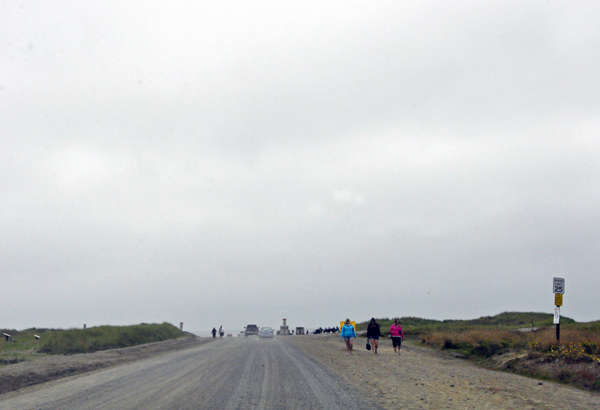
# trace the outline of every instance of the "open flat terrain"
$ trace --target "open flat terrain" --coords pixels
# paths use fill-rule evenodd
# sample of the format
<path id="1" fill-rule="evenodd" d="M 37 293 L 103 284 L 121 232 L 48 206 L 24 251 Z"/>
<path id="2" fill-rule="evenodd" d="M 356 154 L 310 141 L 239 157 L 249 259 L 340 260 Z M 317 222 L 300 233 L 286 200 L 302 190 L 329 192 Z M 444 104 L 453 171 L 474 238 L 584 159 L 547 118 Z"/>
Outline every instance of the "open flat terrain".
<path id="1" fill-rule="evenodd" d="M 361 396 L 369 397 L 386 409 L 447 409 L 600 409 L 600 395 L 558 384 L 524 377 L 518 375 L 485 369 L 463 359 L 457 359 L 445 353 L 407 343 L 402 347 L 401 356 L 395 356 L 390 340 L 381 340 L 378 356 L 365 349 L 366 339 L 359 339 L 355 344 L 356 351 L 353 356 L 345 356 L 345 345 L 338 336 L 319 336 L 289 338 L 289 342 L 318 361 L 325 367 L 345 378 Z"/>
<path id="2" fill-rule="evenodd" d="M 250 338 L 228 338 L 155 357 L 121 365 L 98 371 L 0 395 L 0 406 L 3 410 L 114 409 L 210 409 L 218 410 L 251 409 L 334 409 L 357 410 L 367 408 L 378 408 L 364 398 L 360 398 L 345 380 L 326 370 L 311 358 L 301 352 L 284 338 L 265 340 Z"/>
<path id="3" fill-rule="evenodd" d="M 52 410 L 69 408 L 88 409 L 349 409 L 469 409 L 600 409 L 600 395 L 557 384 L 480 368 L 467 361 L 419 346 L 404 345 L 401 356 L 394 356 L 389 340 L 381 340 L 380 354 L 374 355 L 364 349 L 364 339 L 359 339 L 354 356 L 345 356 L 343 342 L 335 335 L 277 337 L 273 340 L 260 340 L 256 338 L 229 338 L 221 340 L 201 339 L 201 344 L 189 343 L 184 347 L 171 343 L 171 352 L 158 348 L 156 354 L 128 360 L 114 366 L 29 387 L 0 395 L 0 409 L 35 409 Z M 70 366 L 93 355 L 44 358 L 48 360 L 68 361 Z M 27 372 L 34 373 L 36 363 L 28 363 Z M 17 374 L 21 363 L 12 368 L 13 375 Z M 4 375 L 11 366 L 1 369 Z"/>

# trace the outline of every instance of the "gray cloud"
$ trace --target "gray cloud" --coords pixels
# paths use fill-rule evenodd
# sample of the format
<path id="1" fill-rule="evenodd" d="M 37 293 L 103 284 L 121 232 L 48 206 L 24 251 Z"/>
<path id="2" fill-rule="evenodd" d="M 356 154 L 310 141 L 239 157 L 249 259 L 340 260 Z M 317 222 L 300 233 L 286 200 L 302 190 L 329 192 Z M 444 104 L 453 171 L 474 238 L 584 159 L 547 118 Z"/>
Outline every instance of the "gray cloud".
<path id="1" fill-rule="evenodd" d="M 92 325 L 159 321 L 186 322 L 192 330 L 207 330 L 220 323 L 233 330 L 253 321 L 274 326 L 284 317 L 303 326 L 331 325 L 348 316 L 361 320 L 373 316 L 412 315 L 437 318 L 466 318 L 513 310 L 552 311 L 551 277 L 567 278 L 564 314 L 579 320 L 594 320 L 594 297 L 600 286 L 595 270 L 598 260 L 600 148 L 598 144 L 600 11 L 596 3 L 506 2 L 420 5 L 377 2 L 366 7 L 360 3 L 246 4 L 183 3 L 168 5 L 59 3 L 2 6 L 0 50 L 6 58 L 0 65 L 0 133 L 1 278 L 5 284 L 0 301 L 7 327 Z"/>

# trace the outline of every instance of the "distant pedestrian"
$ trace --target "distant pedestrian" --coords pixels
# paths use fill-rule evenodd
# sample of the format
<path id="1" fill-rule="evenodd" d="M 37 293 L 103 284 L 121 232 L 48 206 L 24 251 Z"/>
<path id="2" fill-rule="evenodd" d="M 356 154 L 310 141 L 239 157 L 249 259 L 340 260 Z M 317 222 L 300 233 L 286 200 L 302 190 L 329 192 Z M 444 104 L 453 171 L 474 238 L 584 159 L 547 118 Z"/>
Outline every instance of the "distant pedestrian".
<path id="1" fill-rule="evenodd" d="M 219 334 L 221 339 L 224 336 L 225 332 L 222 326 L 222 324 L 219 329 Z"/>
<path id="2" fill-rule="evenodd" d="M 350 319 L 346 319 L 345 324 L 341 330 L 340 336 L 344 341 L 346 345 L 346 355 L 352 355 L 353 341 L 356 337 L 356 333 L 353 325 L 351 324 Z"/>
<path id="3" fill-rule="evenodd" d="M 394 318 L 394 324 L 392 325 L 390 329 L 390 333 L 392 337 L 392 341 L 395 355 L 400 355 L 401 343 L 402 345 L 403 337 L 403 332 L 402 328 L 398 322 L 399 322 L 398 318 Z"/>
<path id="4" fill-rule="evenodd" d="M 380 327 L 378 323 L 376 322 L 375 318 L 371 318 L 371 320 L 367 328 L 367 337 L 372 347 L 372 353 L 377 355 L 378 343 L 379 339 L 381 335 Z"/>
<path id="5" fill-rule="evenodd" d="M 213 336 L 213 338 L 216 338 L 216 334 L 217 332 L 216 328 L 213 327 L 212 331 L 211 332 Z"/>

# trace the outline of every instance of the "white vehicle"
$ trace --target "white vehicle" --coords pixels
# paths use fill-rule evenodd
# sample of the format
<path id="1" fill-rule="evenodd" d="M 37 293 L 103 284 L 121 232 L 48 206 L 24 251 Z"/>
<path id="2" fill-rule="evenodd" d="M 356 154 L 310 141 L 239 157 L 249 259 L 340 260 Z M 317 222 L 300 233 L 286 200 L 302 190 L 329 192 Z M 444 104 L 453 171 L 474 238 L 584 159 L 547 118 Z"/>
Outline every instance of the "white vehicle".
<path id="1" fill-rule="evenodd" d="M 274 330 L 270 327 L 261 327 L 259 332 L 258 334 L 259 338 L 274 338 Z"/>

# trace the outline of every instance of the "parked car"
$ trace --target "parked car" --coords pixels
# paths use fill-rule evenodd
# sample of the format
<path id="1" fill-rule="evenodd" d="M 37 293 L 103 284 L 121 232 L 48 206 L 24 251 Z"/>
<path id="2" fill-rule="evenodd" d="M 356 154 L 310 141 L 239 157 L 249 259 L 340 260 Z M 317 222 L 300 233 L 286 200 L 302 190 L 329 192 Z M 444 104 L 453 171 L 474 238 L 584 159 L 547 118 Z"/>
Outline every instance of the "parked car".
<path id="1" fill-rule="evenodd" d="M 259 333 L 258 332 L 259 338 L 274 338 L 274 330 L 270 327 L 261 327 Z"/>
<path id="2" fill-rule="evenodd" d="M 258 335 L 259 331 L 258 325 L 250 324 L 246 327 L 245 331 L 245 335 L 246 337 L 249 336 Z"/>

